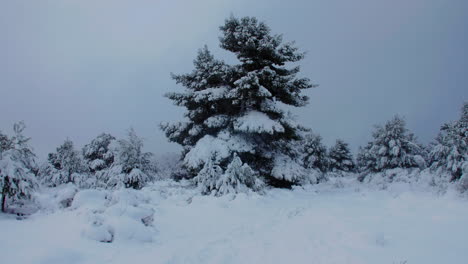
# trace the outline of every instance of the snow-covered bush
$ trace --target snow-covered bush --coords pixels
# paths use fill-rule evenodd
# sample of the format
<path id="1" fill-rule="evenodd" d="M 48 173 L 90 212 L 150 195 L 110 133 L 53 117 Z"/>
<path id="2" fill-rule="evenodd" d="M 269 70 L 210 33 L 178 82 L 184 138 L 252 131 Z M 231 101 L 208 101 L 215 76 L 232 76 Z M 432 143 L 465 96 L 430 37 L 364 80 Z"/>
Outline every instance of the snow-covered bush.
<path id="1" fill-rule="evenodd" d="M 111 147 L 111 143 L 116 140 L 111 134 L 103 133 L 99 135 L 88 144 L 84 146 L 82 151 L 84 159 L 92 173 L 106 169 L 110 167 L 114 161 L 114 153 Z"/>
<path id="2" fill-rule="evenodd" d="M 249 165 L 245 163 L 242 163 L 241 159 L 235 154 L 232 160 L 227 167 L 226 171 L 218 179 L 216 185 L 217 192 L 216 195 L 222 195 L 232 193 L 247 192 L 250 190 L 257 191 L 261 190 L 264 184 L 259 178 L 255 176 L 255 172 L 251 169 Z"/>
<path id="3" fill-rule="evenodd" d="M 54 153 L 49 153 L 48 158 L 48 163 L 42 166 L 39 174 L 42 182 L 48 186 L 56 186 L 72 182 L 76 182 L 77 183 L 86 181 L 89 175 L 87 174 L 88 170 L 79 151 L 75 150 L 73 142 L 67 138 L 63 144 L 58 147 Z"/>
<path id="4" fill-rule="evenodd" d="M 214 194 L 217 196 L 228 194 L 234 194 L 242 192 L 245 193 L 251 190 L 258 191 L 262 189 L 264 182 L 254 175 L 256 173 L 235 154 L 234 153 L 232 160 L 228 165 L 225 171 L 218 165 L 214 156 L 205 163 L 202 169 L 194 179 L 201 190 L 201 194 Z"/>
<path id="5" fill-rule="evenodd" d="M 355 170 L 355 164 L 351 153 L 349 148 L 349 144 L 344 142 L 344 141 L 337 139 L 335 145 L 331 147 L 328 154 L 329 168 L 331 171 L 335 171 L 352 172 Z"/>
<path id="6" fill-rule="evenodd" d="M 441 128 L 436 140 L 433 144 L 429 155 L 429 159 L 432 169 L 441 169 L 450 172 L 452 175 L 452 180 L 457 180 L 461 178 L 463 174 L 465 178 L 467 178 L 468 172 L 468 102 L 465 102 L 462 109 L 462 113 L 460 119 L 454 122 L 444 124 Z"/>
<path id="7" fill-rule="evenodd" d="M 323 172 L 328 171 L 329 162 L 326 148 L 322 141 L 322 136 L 312 133 L 308 133 L 304 138 L 302 142 L 303 151 L 304 155 L 304 164 L 306 168 L 313 169 L 317 169 Z"/>
<path id="8" fill-rule="evenodd" d="M 169 93 L 167 97 L 187 109 L 186 117 L 189 121 L 161 125 L 169 140 L 181 144 L 184 148 L 184 165 L 192 177 L 209 172 L 219 178 L 223 175 L 212 167 L 217 166 L 225 173 L 236 155 L 246 167 L 250 167 L 254 176 L 263 179 L 270 185 L 289 185 L 301 179 L 271 172 L 278 171 L 278 156 L 291 156 L 291 145 L 300 139 L 304 129 L 295 123 L 290 114 L 281 108 L 280 104 L 303 106 L 307 104 L 308 98 L 300 94 L 302 90 L 313 87 L 309 79 L 296 77 L 300 67 L 288 68 L 284 66 L 288 63 L 300 61 L 305 56 L 290 43 L 282 43 L 281 35 L 272 35 L 267 25 L 249 17 L 238 19 L 231 16 L 221 28 L 222 34 L 220 40 L 222 48 L 235 54 L 241 64 L 229 65 L 213 57 L 206 47 L 200 51 L 194 62 L 195 68 L 192 73 L 172 76 L 176 81 L 187 88 L 183 93 Z M 211 181 L 200 180 L 198 184 L 208 184 L 200 189 L 206 191 L 226 185 L 212 185 Z M 235 183 L 224 178 L 227 185 Z M 294 154 L 290 159 L 295 160 Z"/>
<path id="9" fill-rule="evenodd" d="M 414 167 L 425 168 L 425 149 L 416 141 L 416 137 L 406 128 L 406 124 L 403 118 L 396 116 L 383 126 L 376 126 L 376 128 L 372 135 L 374 139 L 363 148 L 361 148 L 357 158 L 359 169 L 364 172 L 379 172 L 387 169 L 400 168 L 410 168 Z"/>
<path id="10" fill-rule="evenodd" d="M 37 168 L 35 161 L 35 156 L 32 149 L 28 143 L 31 138 L 26 138 L 23 134 L 25 127 L 23 122 L 14 124 L 14 136 L 11 138 L 0 133 L 0 189 L 2 197 L 2 203 L 1 208 L 2 212 L 6 211 L 8 206 L 13 204 L 20 206 L 31 199 L 33 191 L 37 188 L 36 172 Z"/>
<path id="11" fill-rule="evenodd" d="M 223 169 L 217 164 L 216 158 L 214 155 L 212 158 L 207 160 L 204 164 L 202 169 L 198 173 L 194 180 L 200 188 L 202 194 L 209 194 L 214 191 L 216 191 L 217 183 L 223 173 Z"/>

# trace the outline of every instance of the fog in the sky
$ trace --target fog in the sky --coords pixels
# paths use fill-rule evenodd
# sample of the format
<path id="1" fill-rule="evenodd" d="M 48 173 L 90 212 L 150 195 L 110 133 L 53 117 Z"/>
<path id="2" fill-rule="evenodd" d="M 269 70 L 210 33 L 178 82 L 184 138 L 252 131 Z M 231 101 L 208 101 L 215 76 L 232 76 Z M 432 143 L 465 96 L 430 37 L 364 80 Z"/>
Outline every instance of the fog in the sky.
<path id="1" fill-rule="evenodd" d="M 172 104 L 163 94 L 183 89 L 170 78 L 170 73 L 186 73 L 193 69 L 192 63 L 198 49 L 206 43 L 217 57 L 232 61 L 234 56 L 220 49 L 218 43 L 219 27 L 230 14 L 237 16 L 255 16 L 269 25 L 274 33 L 283 33 L 285 41 L 295 40 L 298 47 L 307 51 L 307 56 L 301 63 L 303 76 L 311 78 L 319 87 L 306 93 L 312 98 L 310 104 L 302 109 L 294 109 L 299 121 L 322 135 L 326 144 L 332 144 L 336 138 L 342 138 L 351 143 L 354 150 L 369 140 L 373 124 L 382 123 L 395 114 L 405 115 L 409 127 L 425 144 L 433 139 L 442 123 L 457 118 L 463 101 L 468 99 L 468 1 L 464 0 L 266 0 L 256 1 L 246 0 L 226 1 L 214 0 L 192 1 L 124 0 L 28 1 L 0 1 L 0 131 L 11 133 L 13 122 L 24 120 L 27 126 L 26 134 L 32 137 L 32 145 L 42 159 L 68 137 L 80 147 L 102 132 L 108 132 L 120 138 L 131 125 L 146 141 L 146 149 L 155 153 L 176 152 L 180 147 L 168 142 L 158 127 L 159 122 L 183 119 L 183 109 Z"/>

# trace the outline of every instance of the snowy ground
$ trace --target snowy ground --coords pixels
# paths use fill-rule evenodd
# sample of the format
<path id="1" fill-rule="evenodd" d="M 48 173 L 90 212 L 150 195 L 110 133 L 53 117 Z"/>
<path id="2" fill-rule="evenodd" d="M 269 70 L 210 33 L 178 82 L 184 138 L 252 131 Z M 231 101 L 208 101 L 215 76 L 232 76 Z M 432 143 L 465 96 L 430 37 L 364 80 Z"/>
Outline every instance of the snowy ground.
<path id="1" fill-rule="evenodd" d="M 397 264 L 468 263 L 468 201 L 454 192 L 438 195 L 428 191 L 409 191 L 405 188 L 372 189 L 349 180 L 340 188 L 340 184 L 331 183 L 292 190 L 271 190 L 262 196 L 253 194 L 218 198 L 196 195 L 195 190 L 167 181 L 159 182 L 140 191 L 123 190 L 114 192 L 102 191 L 84 191 L 78 193 L 70 208 L 53 209 L 59 202 L 43 193 L 42 199 L 50 203 L 41 211 L 26 219 L 18 220 L 13 216 L 0 214 L 0 249 L 1 263 L 46 263 L 50 264 L 99 263 L 380 263 Z M 69 194 L 71 189 L 63 189 L 61 195 Z M 112 240 L 111 244 L 95 240 Z"/>

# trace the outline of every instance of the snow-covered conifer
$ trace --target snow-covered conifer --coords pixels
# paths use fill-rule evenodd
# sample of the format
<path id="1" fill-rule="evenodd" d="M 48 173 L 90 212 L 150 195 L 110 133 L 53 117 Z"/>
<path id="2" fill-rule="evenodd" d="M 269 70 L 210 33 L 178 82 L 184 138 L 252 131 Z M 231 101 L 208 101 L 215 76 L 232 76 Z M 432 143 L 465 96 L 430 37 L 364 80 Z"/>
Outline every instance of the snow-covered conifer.
<path id="1" fill-rule="evenodd" d="M 355 164 L 351 153 L 349 148 L 349 144 L 339 139 L 337 139 L 335 145 L 330 148 L 328 156 L 329 164 L 329 169 L 335 171 L 340 171 L 351 172 L 355 170 Z"/>
<path id="2" fill-rule="evenodd" d="M 0 131 L 0 156 L 1 154 L 1 153 L 8 150 L 13 148 L 13 143 L 11 139 L 6 135 L 4 134 Z"/>
<path id="3" fill-rule="evenodd" d="M 255 172 L 252 170 L 248 164 L 243 164 L 241 160 L 235 153 L 232 160 L 227 167 L 226 171 L 217 179 L 216 186 L 216 195 L 234 194 L 242 192 L 248 192 L 249 188 L 251 190 L 257 191 L 261 189 L 263 185 L 263 183 L 259 178 L 255 176 Z"/>
<path id="4" fill-rule="evenodd" d="M 22 121 L 14 124 L 13 128 L 14 134 L 11 138 L 11 143 L 13 147 L 17 152 L 17 160 L 25 166 L 29 170 L 36 175 L 38 171 L 38 167 L 36 163 L 36 156 L 33 151 L 32 147 L 29 144 L 30 138 L 23 135 L 23 132 L 26 127 L 25 123 Z"/>
<path id="5" fill-rule="evenodd" d="M 306 168 L 313 169 L 317 169 L 325 173 L 328 169 L 328 160 L 327 151 L 325 146 L 322 142 L 322 138 L 320 135 L 312 133 L 307 133 L 302 142 L 303 151 L 304 155 L 304 164 Z"/>
<path id="6" fill-rule="evenodd" d="M 152 165 L 150 158 L 153 154 L 143 151 L 143 140 L 137 136 L 133 128 L 128 131 L 128 139 L 124 139 L 118 140 L 118 145 L 116 151 L 116 159 L 108 173 L 109 174 L 108 187 L 116 187 L 123 186 L 127 188 L 141 189 L 144 185 L 152 179 L 152 175 L 156 169 Z"/>
<path id="7" fill-rule="evenodd" d="M 454 122 L 447 123 L 442 126 L 438 135 L 436 138 L 436 142 L 432 144 L 432 148 L 429 155 L 429 160 L 431 164 L 431 168 L 442 168 L 452 174 L 452 180 L 456 180 L 462 177 L 463 174 L 468 175 L 468 102 L 464 102 L 460 119 Z"/>
<path id="8" fill-rule="evenodd" d="M 2 211 L 5 212 L 9 203 L 21 203 L 30 199 L 33 191 L 37 186 L 36 176 L 37 168 L 35 161 L 35 156 L 32 149 L 28 143 L 31 138 L 26 138 L 23 134 L 25 127 L 23 122 L 14 124 L 14 136 L 10 138 L 2 134 L 0 136 L 1 143 L 0 156 L 0 188 L 2 196 Z"/>
<path id="9" fill-rule="evenodd" d="M 216 60 L 206 47 L 200 51 L 194 62 L 195 69 L 190 73 L 172 77 L 187 89 L 183 92 L 166 95 L 177 104 L 187 109 L 186 116 L 189 121 L 161 125 L 170 141 L 177 142 L 184 147 L 184 164 L 195 177 L 215 155 L 216 164 L 226 171 L 229 164 L 233 161 L 234 153 L 253 170 L 255 176 L 265 178 L 269 184 L 275 185 L 279 181 L 293 183 L 299 181 L 295 177 L 277 178 L 271 173 L 277 165 L 275 161 L 277 155 L 289 155 L 290 142 L 300 140 L 303 128 L 295 123 L 290 114 L 280 107 L 280 103 L 295 106 L 305 106 L 309 98 L 301 94 L 301 90 L 313 87 L 308 78 L 298 78 L 299 67 L 287 68 L 285 64 L 301 60 L 304 55 L 291 43 L 283 43 L 281 35 L 272 35 L 267 25 L 252 17 L 245 17 L 241 19 L 230 17 L 220 29 L 222 33 L 220 40 L 222 48 L 235 54 L 241 64 L 229 65 L 222 61 Z M 200 160 L 200 155 L 206 158 Z"/>
<path id="10" fill-rule="evenodd" d="M 75 177 L 77 176 L 82 177 L 82 174 L 86 173 L 87 169 L 80 152 L 75 149 L 72 140 L 66 139 L 63 144 L 58 147 L 54 153 L 49 153 L 48 158 L 49 164 L 41 168 L 41 175 L 42 181 L 46 184 L 50 186 L 55 186 L 71 182 L 75 182 Z M 84 179 L 78 179 L 81 181 Z"/>
<path id="11" fill-rule="evenodd" d="M 213 157 L 207 160 L 204 164 L 202 169 L 198 173 L 194 179 L 197 184 L 201 190 L 201 194 L 209 194 L 213 191 L 216 191 L 216 184 L 223 172 L 222 168 L 216 163 L 216 159 L 217 158 Z"/>
<path id="12" fill-rule="evenodd" d="M 85 160 L 91 172 L 94 173 L 110 167 L 114 161 L 114 154 L 110 144 L 116 139 L 111 134 L 103 133 L 99 135 L 88 144 L 83 147 L 82 153 Z"/>
<path id="13" fill-rule="evenodd" d="M 416 137 L 406 128 L 406 123 L 404 119 L 396 115 L 383 126 L 376 126 L 376 128 L 372 135 L 374 139 L 365 146 L 366 147 L 360 149 L 357 159 L 360 170 L 374 172 L 379 172 L 387 169 L 398 168 L 425 167 L 425 161 L 423 157 L 425 156 L 425 149 L 416 141 Z"/>

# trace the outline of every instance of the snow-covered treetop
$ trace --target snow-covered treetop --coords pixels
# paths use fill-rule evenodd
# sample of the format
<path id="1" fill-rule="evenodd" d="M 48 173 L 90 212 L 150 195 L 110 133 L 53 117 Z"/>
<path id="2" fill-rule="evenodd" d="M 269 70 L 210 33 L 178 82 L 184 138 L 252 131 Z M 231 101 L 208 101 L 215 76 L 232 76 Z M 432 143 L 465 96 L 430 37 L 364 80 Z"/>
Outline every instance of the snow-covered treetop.
<path id="1" fill-rule="evenodd" d="M 3 134 L 0 130 L 0 154 L 5 151 L 13 148 L 13 143 L 10 138 L 7 135 Z"/>
<path id="2" fill-rule="evenodd" d="M 223 34 L 220 38 L 221 47 L 236 54 L 239 59 L 244 63 L 248 65 L 254 65 L 256 64 L 264 66 L 271 64 L 275 64 L 281 66 L 288 62 L 300 61 L 304 56 L 304 53 L 298 52 L 296 47 L 291 43 L 282 44 L 282 35 L 271 35 L 269 27 L 264 23 L 259 21 L 254 17 L 245 17 L 238 19 L 232 16 L 226 20 L 224 25 L 220 27 Z"/>
<path id="3" fill-rule="evenodd" d="M 191 90 L 196 91 L 200 91 L 209 88 L 217 87 L 222 86 L 223 83 L 226 83 L 226 75 L 230 70 L 229 66 L 222 61 L 215 59 L 208 49 L 208 48 L 205 44 L 204 48 L 199 50 L 196 58 L 193 63 L 195 68 L 191 73 L 187 74 L 177 75 L 172 74 L 173 79 L 178 83 L 179 83 Z"/>
<path id="4" fill-rule="evenodd" d="M 13 158 L 18 162 L 19 162 L 29 170 L 35 173 L 37 169 L 37 165 L 35 161 L 36 156 L 33 151 L 33 148 L 29 144 L 30 138 L 24 136 L 23 132 L 26 127 L 23 121 L 14 124 L 13 128 L 14 134 L 10 139 L 7 135 L 5 135 L 0 132 L 0 159 L 3 151 L 15 150 L 9 154 L 14 156 Z"/>

